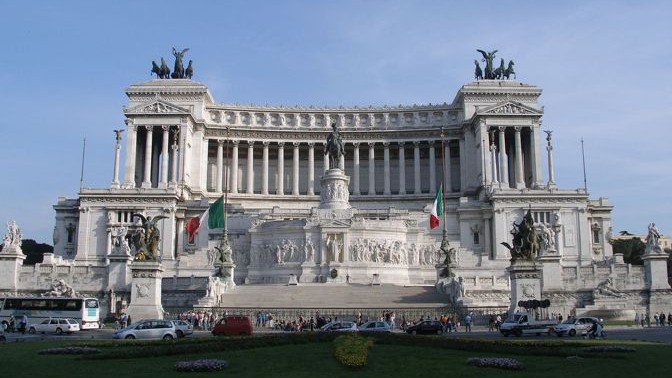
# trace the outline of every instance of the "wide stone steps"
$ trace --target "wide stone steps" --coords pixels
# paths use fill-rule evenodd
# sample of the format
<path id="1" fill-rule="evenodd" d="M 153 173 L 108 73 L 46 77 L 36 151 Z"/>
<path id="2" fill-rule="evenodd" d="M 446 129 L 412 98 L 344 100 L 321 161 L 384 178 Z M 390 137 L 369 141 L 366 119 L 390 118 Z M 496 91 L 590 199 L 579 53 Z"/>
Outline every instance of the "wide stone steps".
<path id="1" fill-rule="evenodd" d="M 223 295 L 221 306 L 228 308 L 373 308 L 421 308 L 442 307 L 448 305 L 448 296 L 438 293 L 434 286 L 398 286 L 390 285 L 374 286 L 359 284 L 329 284 L 302 284 L 297 286 L 279 285 L 239 285 L 233 291 Z"/>

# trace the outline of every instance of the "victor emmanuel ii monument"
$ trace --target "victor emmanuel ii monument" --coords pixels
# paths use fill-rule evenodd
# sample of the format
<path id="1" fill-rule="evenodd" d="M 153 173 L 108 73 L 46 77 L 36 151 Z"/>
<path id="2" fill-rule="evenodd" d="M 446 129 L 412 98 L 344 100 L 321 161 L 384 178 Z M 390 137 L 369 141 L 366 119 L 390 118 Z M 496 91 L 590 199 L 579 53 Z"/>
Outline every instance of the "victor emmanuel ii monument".
<path id="1" fill-rule="evenodd" d="M 191 60 L 186 70 L 181 62 L 187 50 L 173 50 L 176 68 L 171 73 L 163 58 L 152 66 L 157 78 L 127 87 L 126 126 L 116 130 L 116 143 L 111 145 L 111 183 L 106 188 L 83 188 L 76 198 L 60 198 L 55 206 L 54 256 L 38 267 L 17 267 L 4 258 L 3 272 L 13 269 L 16 285 L 12 288 L 3 278 L 1 290 L 23 293 L 47 287 L 54 277 L 63 278 L 78 291 L 95 295 L 109 301 L 112 312 L 131 300 L 132 267 L 139 255 L 155 256 L 162 269 L 162 297 L 164 306 L 193 305 L 207 296 L 220 305 L 236 286 L 294 282 L 298 284 L 381 283 L 388 285 L 434 285 L 445 294 L 446 302 L 469 308 L 485 306 L 509 307 L 511 294 L 510 268 L 512 257 L 512 228 L 532 224 L 538 239 L 533 254 L 528 257 L 539 271 L 539 287 L 520 291 L 532 299 L 540 294 L 551 302 L 551 311 L 563 313 L 610 307 L 626 312 L 660 311 L 670 305 L 670 289 L 665 268 L 666 255 L 652 247 L 645 257 L 646 266 L 630 266 L 612 253 L 609 237 L 612 207 L 606 198 L 591 199 L 585 189 L 560 189 L 554 178 L 552 131 L 542 129 L 541 88 L 514 79 L 513 62 L 493 67 L 497 51 L 482 51 L 485 72 L 476 60 L 475 80 L 460 87 L 452 100 L 435 104 L 361 107 L 271 106 L 242 105 L 216 102 L 206 85 L 191 79 L 194 72 Z M 224 196 L 225 227 L 189 226 Z M 444 215 L 438 228 L 430 228 L 430 213 L 440 184 Z M 224 236 L 231 251 L 226 272 L 222 273 L 218 250 Z M 618 297 L 597 289 L 608 279 L 618 291 Z M 161 238 L 147 240 L 148 221 Z"/>

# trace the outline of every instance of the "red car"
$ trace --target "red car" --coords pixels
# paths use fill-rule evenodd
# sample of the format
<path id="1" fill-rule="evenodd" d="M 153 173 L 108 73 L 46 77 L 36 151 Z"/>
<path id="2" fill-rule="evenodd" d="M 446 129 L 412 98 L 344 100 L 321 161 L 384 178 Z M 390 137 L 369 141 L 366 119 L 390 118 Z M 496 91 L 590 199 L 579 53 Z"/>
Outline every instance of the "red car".
<path id="1" fill-rule="evenodd" d="M 252 335 L 252 324 L 250 318 L 246 316 L 226 316 L 217 322 L 215 326 L 213 327 L 212 334 L 216 336 L 219 335 Z"/>

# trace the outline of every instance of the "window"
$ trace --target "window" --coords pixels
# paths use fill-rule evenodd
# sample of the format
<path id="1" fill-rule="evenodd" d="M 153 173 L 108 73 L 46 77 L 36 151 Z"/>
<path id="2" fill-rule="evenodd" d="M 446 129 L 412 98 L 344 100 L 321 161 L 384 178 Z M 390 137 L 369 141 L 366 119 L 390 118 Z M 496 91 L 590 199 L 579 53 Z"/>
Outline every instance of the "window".
<path id="1" fill-rule="evenodd" d="M 473 244 L 475 245 L 479 245 L 480 243 L 480 235 L 478 231 L 477 231 L 473 233 Z"/>

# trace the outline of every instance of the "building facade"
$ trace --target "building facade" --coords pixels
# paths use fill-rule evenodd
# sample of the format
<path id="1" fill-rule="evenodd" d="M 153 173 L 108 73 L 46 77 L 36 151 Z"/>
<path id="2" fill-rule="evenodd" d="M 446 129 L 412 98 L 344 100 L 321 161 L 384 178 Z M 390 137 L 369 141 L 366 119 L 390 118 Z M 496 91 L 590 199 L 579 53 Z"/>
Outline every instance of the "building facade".
<path id="1" fill-rule="evenodd" d="M 542 129 L 543 108 L 539 103 L 542 89 L 514 80 L 479 80 L 462 86 L 451 103 L 388 107 L 332 107 L 242 106 L 215 102 L 206 85 L 187 79 L 159 79 L 132 85 L 126 91 L 129 101 L 124 110 L 127 125 L 117 132 L 111 183 L 107 188 L 83 188 L 77 198 L 60 198 L 55 207 L 54 258 L 38 267 L 52 276 L 67 274 L 74 289 L 110 295 L 112 311 L 130 296 L 130 266 L 135 252 L 132 240 L 140 225 L 134 214 L 165 217 L 156 223 L 161 235 L 159 256 L 164 272 L 164 302 L 181 305 L 195 303 L 214 271 L 214 251 L 223 231 L 202 226 L 191 241 L 184 227 L 191 217 L 199 217 L 214 200 L 226 195 L 228 236 L 232 247 L 236 284 L 286 283 L 291 274 L 301 283 L 371 282 L 373 277 L 391 285 L 437 285 L 452 301 L 469 306 L 509 306 L 509 250 L 499 243 L 511 241 L 511 231 L 529 209 L 542 239 L 538 260 L 543 268 L 543 292 L 562 313 L 594 304 L 593 290 L 611 276 L 619 290 L 632 293 L 622 308 L 639 312 L 648 305 L 644 268 L 626 265 L 613 256 L 607 233 L 611 226 L 611 206 L 606 198 L 590 199 L 585 189 L 560 189 L 554 179 L 552 134 Z M 334 123 L 343 137 L 345 152 L 338 164 L 345 174 L 342 187 L 324 184 L 330 168 L 324 145 Z M 439 251 L 444 231 L 455 253 L 453 273 L 460 283 L 459 295 L 443 287 L 435 265 L 444 260 Z M 429 229 L 429 214 L 439 184 L 443 184 L 446 215 L 439 228 Z M 22 281 L 44 286 L 23 266 L 16 289 L 21 291 Z M 343 206 L 323 206 L 334 199 Z"/>

